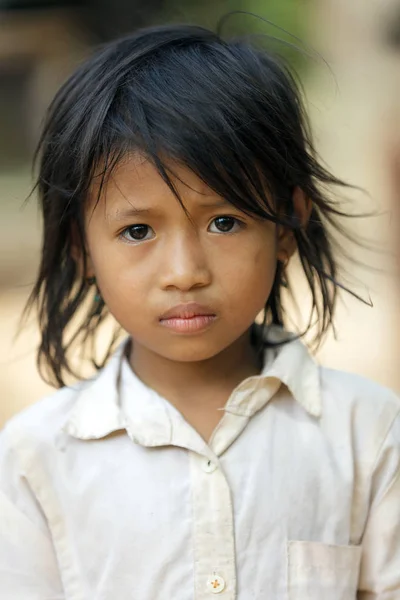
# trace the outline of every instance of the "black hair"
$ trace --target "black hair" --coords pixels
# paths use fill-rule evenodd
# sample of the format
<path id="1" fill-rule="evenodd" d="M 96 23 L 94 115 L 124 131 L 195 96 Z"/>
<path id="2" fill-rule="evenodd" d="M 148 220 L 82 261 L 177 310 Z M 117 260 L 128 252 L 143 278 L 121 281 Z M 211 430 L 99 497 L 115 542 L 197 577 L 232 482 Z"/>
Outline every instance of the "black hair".
<path id="1" fill-rule="evenodd" d="M 39 365 L 46 366 L 52 382 L 59 386 L 65 385 L 65 375 L 74 373 L 68 357 L 71 345 L 78 341 L 83 345 L 93 342 L 97 329 L 108 313 L 102 299 L 95 298 L 93 288 L 85 277 L 85 269 L 73 257 L 73 229 L 83 250 L 86 244 L 83 220 L 84 206 L 90 184 L 102 164 L 101 184 L 128 152 L 138 151 L 152 161 L 167 184 L 176 194 L 165 159 L 177 161 L 190 169 L 218 194 L 246 213 L 290 227 L 295 237 L 300 259 L 312 296 L 311 321 L 315 314 L 318 325 L 317 339 L 321 339 L 332 323 L 338 287 L 337 264 L 332 245 L 332 226 L 340 230 L 335 217 L 343 215 L 327 191 L 329 185 L 346 185 L 327 171 L 316 158 L 298 86 L 289 69 L 271 53 L 242 39 L 225 40 L 212 31 L 193 25 L 171 25 L 144 29 L 108 44 L 94 52 L 61 87 L 49 108 L 36 156 L 40 161 L 37 186 L 44 223 L 44 230 L 40 269 L 26 310 L 37 304 L 41 331 L 41 341 L 38 354 Z M 265 323 L 283 324 L 282 289 L 287 283 L 283 265 L 278 263 L 272 291 L 265 308 Z M 312 203 L 311 217 L 306 225 L 300 224 L 291 198 L 297 185 Z M 71 325 L 78 309 L 86 312 L 71 333 Z"/>

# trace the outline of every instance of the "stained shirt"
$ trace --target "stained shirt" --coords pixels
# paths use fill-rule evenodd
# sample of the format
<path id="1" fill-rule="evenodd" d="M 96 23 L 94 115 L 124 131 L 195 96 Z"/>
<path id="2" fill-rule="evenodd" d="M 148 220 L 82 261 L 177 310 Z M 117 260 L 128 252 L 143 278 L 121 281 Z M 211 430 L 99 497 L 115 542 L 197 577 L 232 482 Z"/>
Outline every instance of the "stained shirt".
<path id="1" fill-rule="evenodd" d="M 121 347 L 94 379 L 59 391 L 10 420 L 0 435 L 0 598 L 7 600 L 206 600 L 218 595 L 225 600 L 400 600 L 400 402 L 393 393 L 361 377 L 319 367 L 298 339 L 279 347 L 267 350 L 261 375 L 246 379 L 234 390 L 223 409 L 223 416 L 207 444 L 168 401 L 146 386 L 133 374 Z"/>

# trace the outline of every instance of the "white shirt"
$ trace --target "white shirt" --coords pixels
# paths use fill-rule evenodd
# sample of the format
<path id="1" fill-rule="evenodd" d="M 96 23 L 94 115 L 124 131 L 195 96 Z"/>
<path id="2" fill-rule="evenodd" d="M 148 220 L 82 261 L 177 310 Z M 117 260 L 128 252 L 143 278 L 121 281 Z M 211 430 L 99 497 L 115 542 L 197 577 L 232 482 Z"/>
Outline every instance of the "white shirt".
<path id="1" fill-rule="evenodd" d="M 400 600 L 400 403 L 392 393 L 363 378 L 318 367 L 300 341 L 293 341 L 277 350 L 267 350 L 266 365 L 260 376 L 247 379 L 235 389 L 225 407 L 225 414 L 207 445 L 171 404 L 147 387 L 132 373 L 121 348 L 96 378 L 71 388 L 65 388 L 10 420 L 0 437 L 0 598 L 7 600 L 206 600 L 218 595 L 225 600 L 352 600 Z"/>

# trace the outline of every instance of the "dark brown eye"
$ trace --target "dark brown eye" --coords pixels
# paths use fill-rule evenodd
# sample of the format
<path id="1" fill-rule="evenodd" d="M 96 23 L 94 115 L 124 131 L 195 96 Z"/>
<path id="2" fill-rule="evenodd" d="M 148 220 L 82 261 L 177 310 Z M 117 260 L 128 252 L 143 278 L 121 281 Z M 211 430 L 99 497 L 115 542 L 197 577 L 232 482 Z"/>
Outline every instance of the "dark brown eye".
<path id="1" fill-rule="evenodd" d="M 210 225 L 209 230 L 213 233 L 229 233 L 235 231 L 239 228 L 241 224 L 239 220 L 233 217 L 227 216 L 221 216 L 214 219 Z"/>
<path id="2" fill-rule="evenodd" d="M 150 226 L 143 224 L 138 224 L 136 225 L 132 225 L 125 229 L 122 233 L 122 237 L 128 241 L 142 241 L 147 239 L 151 239 L 153 237 L 154 233 Z"/>

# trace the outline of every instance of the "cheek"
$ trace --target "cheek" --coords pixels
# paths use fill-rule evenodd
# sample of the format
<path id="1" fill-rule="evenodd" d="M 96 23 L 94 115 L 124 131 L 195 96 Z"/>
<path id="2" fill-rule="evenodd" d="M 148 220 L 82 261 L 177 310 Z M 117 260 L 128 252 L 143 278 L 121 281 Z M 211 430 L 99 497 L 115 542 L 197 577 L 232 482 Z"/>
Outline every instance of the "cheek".
<path id="1" fill-rule="evenodd" d="M 276 247 L 266 247 L 255 252 L 252 264 L 254 265 L 252 272 L 252 288 L 254 292 L 254 296 L 257 296 L 261 301 L 263 306 L 268 298 L 272 287 L 275 275 L 277 262 L 276 255 Z"/>
<path id="2" fill-rule="evenodd" d="M 248 241 L 247 245 L 244 246 L 241 260 L 231 261 L 233 273 L 239 269 L 242 276 L 247 279 L 253 279 L 261 284 L 264 280 L 267 282 L 274 277 L 277 258 L 277 245 L 275 236 L 271 231 L 262 229 L 261 231 L 255 232 Z"/>
<path id="3" fill-rule="evenodd" d="M 274 275 L 277 261 L 277 253 L 278 249 L 277 232 L 276 226 L 271 223 L 263 225 L 258 233 L 258 242 L 254 250 L 253 259 L 257 269 L 266 276 L 270 274 Z"/>
<path id="4" fill-rule="evenodd" d="M 144 282 L 137 277 L 128 277 L 126 273 L 118 275 L 114 273 L 110 272 L 107 277 L 104 272 L 99 280 L 99 287 L 104 301 L 110 314 L 124 330 L 130 333 L 134 332 L 139 336 L 141 331 L 145 331 L 148 323 L 148 319 L 152 317 L 149 301 L 149 294 Z"/>
<path id="5" fill-rule="evenodd" d="M 129 312 L 132 318 L 137 313 L 136 309 L 139 304 L 142 311 L 146 305 L 144 301 L 149 295 L 148 276 L 141 272 L 141 268 L 133 269 L 132 264 L 126 268 L 114 262 L 114 268 L 107 268 L 103 270 L 98 270 L 98 283 L 104 299 L 104 300 L 115 317 L 117 312 Z"/>
<path id="6" fill-rule="evenodd" d="M 103 293 L 112 293 L 116 290 L 126 289 L 135 286 L 140 289 L 143 283 L 143 279 L 145 276 L 145 270 L 139 256 L 121 242 L 119 243 L 114 240 L 106 240 L 99 244 L 93 243 L 89 248 L 94 269 L 99 286 Z"/>
<path id="7" fill-rule="evenodd" d="M 260 236 L 260 240 L 254 239 L 252 244 L 247 246 L 240 256 L 236 256 L 227 262 L 225 266 L 225 276 L 220 281 L 224 288 L 224 295 L 233 300 L 229 303 L 233 311 L 243 311 L 244 307 L 250 310 L 262 310 L 270 294 L 275 275 L 277 257 L 275 239 L 270 236 L 266 238 Z"/>
<path id="8" fill-rule="evenodd" d="M 110 312 L 123 327 L 139 313 L 139 306 L 141 315 L 146 306 L 146 299 L 148 292 L 148 275 L 142 261 L 136 261 L 132 259 L 132 254 L 126 251 L 126 248 L 119 248 L 114 244 L 104 243 L 101 248 L 95 245 L 91 252 L 91 258 L 99 290 Z"/>
<path id="9" fill-rule="evenodd" d="M 257 267 L 266 271 L 273 269 L 276 263 L 277 259 L 277 248 L 275 243 L 271 241 L 263 246 L 259 247 L 255 250 L 253 258 L 254 263 Z"/>

